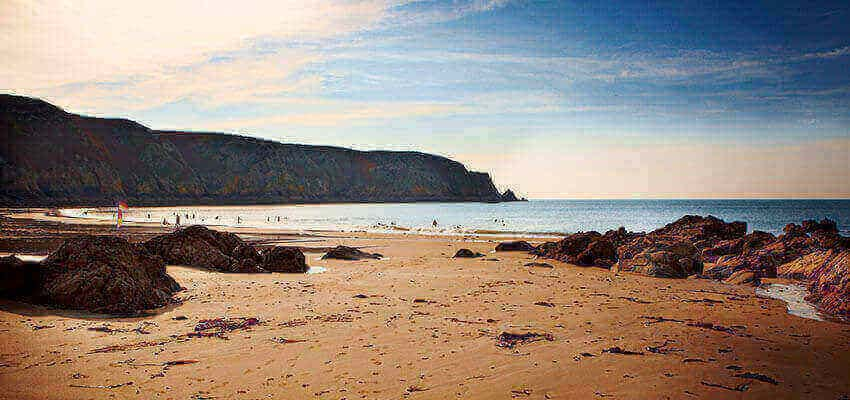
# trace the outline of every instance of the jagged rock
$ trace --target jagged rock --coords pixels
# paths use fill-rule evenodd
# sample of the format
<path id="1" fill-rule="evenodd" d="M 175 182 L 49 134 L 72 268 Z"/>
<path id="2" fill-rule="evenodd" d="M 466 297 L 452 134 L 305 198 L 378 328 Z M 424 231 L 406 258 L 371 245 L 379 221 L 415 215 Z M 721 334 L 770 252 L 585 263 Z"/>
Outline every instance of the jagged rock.
<path id="1" fill-rule="evenodd" d="M 665 278 L 685 278 L 691 275 L 702 273 L 703 265 L 698 248 L 690 243 L 664 240 L 654 242 L 632 257 L 628 258 L 620 258 L 618 262 L 613 265 L 612 271 L 617 272 L 623 271 L 640 273 L 649 276 Z"/>
<path id="2" fill-rule="evenodd" d="M 700 249 L 710 247 L 720 241 L 739 238 L 746 235 L 747 229 L 746 222 L 736 221 L 728 223 L 720 219 L 713 216 L 704 217 L 695 215 L 686 215 L 678 220 L 652 232 L 647 235 L 654 239 L 667 238 L 690 243 Z"/>
<path id="3" fill-rule="evenodd" d="M 805 299 L 818 305 L 822 311 L 845 318 L 850 318 L 850 250 L 844 249 L 831 249 L 822 252 L 818 257 L 820 264 L 811 273 L 809 279 L 810 283 L 809 287 L 810 295 Z"/>
<path id="4" fill-rule="evenodd" d="M 785 233 L 781 235 L 774 241 L 759 248 L 742 249 L 743 253 L 720 256 L 710 267 L 705 270 L 705 274 L 716 279 L 726 279 L 738 270 L 747 270 L 756 272 L 762 277 L 771 278 L 777 276 L 777 269 L 780 265 L 788 263 L 819 249 L 816 241 L 809 237 L 801 226 L 794 224 L 788 224 L 784 229 Z"/>
<path id="5" fill-rule="evenodd" d="M 132 244 L 123 238 L 111 236 L 84 236 L 66 240 L 57 251 L 51 254 L 42 264 L 41 285 L 37 296 L 40 301 L 63 308 L 78 309 L 107 313 L 131 313 L 167 305 L 173 293 L 181 289 L 178 283 L 166 273 L 165 264 L 162 259 L 150 253 L 142 245 Z"/>
<path id="6" fill-rule="evenodd" d="M 298 248 L 285 247 L 277 246 L 262 252 L 262 268 L 271 272 L 298 273 L 306 273 L 309 268 L 306 263 L 304 254 Z"/>
<path id="7" fill-rule="evenodd" d="M 0 257 L 0 297 L 7 298 L 17 298 L 30 296 L 38 290 L 41 279 L 41 267 L 39 262 L 24 261 L 12 255 L 5 257 Z"/>
<path id="8" fill-rule="evenodd" d="M 475 258 L 482 257 L 485 255 L 483 254 L 478 252 L 474 252 L 470 249 L 462 248 L 457 251 L 453 257 L 454 258 Z"/>
<path id="9" fill-rule="evenodd" d="M 553 244 L 549 244 L 538 246 L 532 253 L 544 257 L 554 259 L 568 263 L 581 266 L 599 266 L 610 267 L 616 259 L 616 249 L 613 243 L 602 235 L 594 231 L 588 232 L 580 232 L 569 236 Z"/>
<path id="10" fill-rule="evenodd" d="M 534 250 L 534 247 L 526 241 L 509 241 L 507 242 L 503 242 L 498 244 L 495 249 L 497 251 L 530 251 Z"/>
<path id="11" fill-rule="evenodd" d="M 261 259 L 255 250 L 246 244 L 237 236 L 231 233 L 212 230 L 203 226 L 192 226 L 187 228 L 153 238 L 144 243 L 145 248 L 163 258 L 167 263 L 213 269 L 224 272 L 265 272 L 260 266 Z"/>
<path id="12" fill-rule="evenodd" d="M 748 253 L 761 248 L 770 243 L 776 240 L 775 236 L 769 233 L 761 231 L 755 231 L 739 238 L 721 241 L 712 247 L 704 249 L 702 252 L 703 260 L 709 262 L 714 262 L 720 257 L 726 255 L 732 255 L 744 253 Z"/>
<path id="13" fill-rule="evenodd" d="M 383 257 L 381 254 L 364 252 L 356 248 L 341 245 L 332 249 L 322 256 L 322 259 L 356 260 L 369 259 L 379 259 Z"/>
<path id="14" fill-rule="evenodd" d="M 728 278 L 723 281 L 724 283 L 731 284 L 758 286 L 761 284 L 761 279 L 757 273 L 751 271 L 741 270 L 734 273 Z"/>

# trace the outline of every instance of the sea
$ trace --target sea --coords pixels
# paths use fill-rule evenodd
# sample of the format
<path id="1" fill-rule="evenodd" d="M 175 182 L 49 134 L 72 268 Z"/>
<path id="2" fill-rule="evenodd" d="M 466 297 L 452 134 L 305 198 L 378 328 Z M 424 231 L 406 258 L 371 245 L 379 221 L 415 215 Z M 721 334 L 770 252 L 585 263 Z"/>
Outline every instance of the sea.
<path id="1" fill-rule="evenodd" d="M 712 215 L 728 221 L 747 221 L 749 231 L 758 230 L 779 234 L 787 223 L 827 218 L 836 221 L 843 235 L 850 234 L 850 200 L 690 200 L 642 200 L 532 200 L 525 202 L 495 203 L 443 203 L 437 202 L 413 203 L 341 204 L 221 206 L 136 207 L 131 204 L 124 212 L 124 221 L 149 222 L 174 225 L 179 214 L 181 225 L 233 226 L 308 232 L 313 231 L 360 231 L 403 234 L 482 235 L 555 236 L 593 230 L 602 232 L 622 226 L 631 231 L 652 231 L 685 215 Z M 65 216 L 106 220 L 115 219 L 116 209 L 112 208 L 67 208 L 60 211 Z"/>

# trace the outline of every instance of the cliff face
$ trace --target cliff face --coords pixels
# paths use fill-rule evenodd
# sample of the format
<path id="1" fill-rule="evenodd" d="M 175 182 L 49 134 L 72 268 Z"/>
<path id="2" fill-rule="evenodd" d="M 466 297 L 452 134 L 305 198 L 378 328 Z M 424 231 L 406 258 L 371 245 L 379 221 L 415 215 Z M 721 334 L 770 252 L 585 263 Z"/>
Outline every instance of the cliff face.
<path id="1" fill-rule="evenodd" d="M 215 133 L 155 131 L 129 120 L 92 118 L 68 113 L 41 100 L 0 94 L 0 204 L 16 206 L 57 205 L 111 205 L 120 199 L 136 205 L 220 204 L 319 202 L 497 201 L 503 200 L 488 174 L 468 171 L 462 164 L 442 157 L 415 152 L 361 151 L 333 147 L 286 144 L 253 138 Z"/>

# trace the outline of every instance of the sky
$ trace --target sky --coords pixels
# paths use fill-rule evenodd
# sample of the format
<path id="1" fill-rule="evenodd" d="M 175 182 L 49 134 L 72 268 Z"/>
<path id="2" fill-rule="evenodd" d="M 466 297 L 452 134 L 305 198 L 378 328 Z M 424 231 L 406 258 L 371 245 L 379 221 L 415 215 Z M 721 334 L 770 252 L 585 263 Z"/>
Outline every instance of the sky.
<path id="1" fill-rule="evenodd" d="M 475 170 L 489 172 L 500 189 L 510 188 L 530 198 L 655 198 L 850 197 L 850 2 L 726 1 L 561 1 L 487 0 L 415 1 L 394 0 L 204 1 L 41 1 L 3 0 L 0 11 L 0 92 L 44 98 L 72 113 L 134 119 L 152 128 L 228 132 L 293 143 L 336 145 L 364 150 L 380 149 L 421 151 L 450 157 Z"/>

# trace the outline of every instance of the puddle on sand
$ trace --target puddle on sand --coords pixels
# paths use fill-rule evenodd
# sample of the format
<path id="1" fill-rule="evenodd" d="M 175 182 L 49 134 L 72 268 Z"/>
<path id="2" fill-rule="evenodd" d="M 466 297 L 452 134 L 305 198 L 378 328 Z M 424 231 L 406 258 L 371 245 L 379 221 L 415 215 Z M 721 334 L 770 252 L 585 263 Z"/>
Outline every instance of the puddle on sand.
<path id="1" fill-rule="evenodd" d="M 827 319 L 817 309 L 814 305 L 806 301 L 805 297 L 808 293 L 806 287 L 794 284 L 768 284 L 755 289 L 756 294 L 760 296 L 784 301 L 787 306 L 787 310 L 789 314 L 805 318 L 821 321 Z"/>
<path id="2" fill-rule="evenodd" d="M 327 268 L 318 266 L 312 266 L 308 268 L 307 274 L 315 274 L 322 273 L 327 271 Z"/>

